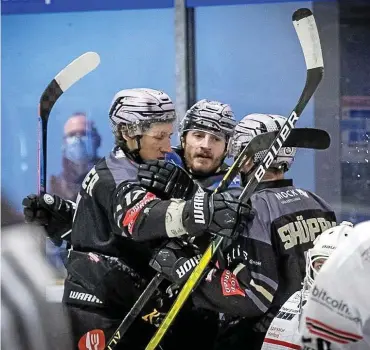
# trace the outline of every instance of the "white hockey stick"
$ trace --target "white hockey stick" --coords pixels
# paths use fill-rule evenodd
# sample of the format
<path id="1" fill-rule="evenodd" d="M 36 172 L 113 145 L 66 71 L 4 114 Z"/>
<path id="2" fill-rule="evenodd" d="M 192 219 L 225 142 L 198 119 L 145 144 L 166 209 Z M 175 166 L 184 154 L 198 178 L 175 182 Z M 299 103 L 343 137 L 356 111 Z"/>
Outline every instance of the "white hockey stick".
<path id="1" fill-rule="evenodd" d="M 97 67 L 100 62 L 100 56 L 95 52 L 87 52 L 74 60 L 55 76 L 44 91 L 40 98 L 39 111 L 38 149 L 38 192 L 41 194 L 46 192 L 46 180 L 47 158 L 47 126 L 50 113 L 54 105 L 60 96 L 74 84 Z"/>

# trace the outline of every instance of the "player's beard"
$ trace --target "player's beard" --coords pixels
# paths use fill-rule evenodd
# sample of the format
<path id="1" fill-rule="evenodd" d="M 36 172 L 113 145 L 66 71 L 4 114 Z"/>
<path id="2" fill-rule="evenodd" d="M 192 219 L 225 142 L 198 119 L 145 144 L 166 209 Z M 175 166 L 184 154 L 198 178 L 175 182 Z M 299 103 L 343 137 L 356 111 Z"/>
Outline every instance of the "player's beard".
<path id="1" fill-rule="evenodd" d="M 209 176 L 217 172 L 221 165 L 223 160 L 224 156 L 216 157 L 210 152 L 202 151 L 204 152 L 197 152 L 192 154 L 185 149 L 184 153 L 184 157 L 187 167 L 191 173 L 197 176 Z"/>

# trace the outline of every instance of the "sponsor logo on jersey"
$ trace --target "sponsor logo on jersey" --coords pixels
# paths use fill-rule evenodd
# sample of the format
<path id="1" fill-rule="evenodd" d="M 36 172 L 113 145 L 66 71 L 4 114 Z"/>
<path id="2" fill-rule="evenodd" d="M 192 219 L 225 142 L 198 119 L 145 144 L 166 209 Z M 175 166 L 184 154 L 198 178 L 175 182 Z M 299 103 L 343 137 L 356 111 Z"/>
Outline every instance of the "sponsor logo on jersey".
<path id="1" fill-rule="evenodd" d="M 303 190 L 299 189 L 290 189 L 286 191 L 281 191 L 274 194 L 277 199 L 283 204 L 301 200 L 301 197 L 304 197 L 309 198 L 309 196 L 307 192 Z"/>
<path id="2" fill-rule="evenodd" d="M 105 336 L 103 330 L 99 329 L 93 329 L 85 334 L 81 337 L 78 343 L 78 349 L 81 350 L 104 350 L 105 348 Z"/>
<path id="3" fill-rule="evenodd" d="M 245 261 L 246 259 L 247 261 L 248 255 L 247 251 L 241 249 L 240 245 L 235 246 L 237 247 L 233 247 L 231 251 L 227 253 L 226 258 L 227 260 L 229 265 L 236 259 L 243 257 Z"/>
<path id="4" fill-rule="evenodd" d="M 328 308 L 332 311 L 354 322 L 360 322 L 360 318 L 354 317 L 348 305 L 344 300 L 336 299 L 329 295 L 329 294 L 324 288 L 318 288 L 315 284 L 311 293 L 312 299 L 324 306 Z"/>
<path id="5" fill-rule="evenodd" d="M 152 201 L 157 198 L 153 193 L 149 192 L 144 196 L 144 198 L 137 203 L 131 208 L 127 211 L 125 216 L 123 220 L 123 226 L 127 228 L 129 233 L 132 234 L 134 225 L 139 214 L 146 204 Z"/>
<path id="6" fill-rule="evenodd" d="M 322 248 L 330 249 L 334 250 L 337 248 L 335 246 L 327 245 L 323 245 Z"/>
<path id="7" fill-rule="evenodd" d="M 297 221 L 290 222 L 279 228 L 277 230 L 281 240 L 284 244 L 284 248 L 287 250 L 299 244 L 307 243 L 311 241 L 312 242 L 316 239 L 317 235 L 332 227 L 336 225 L 336 222 L 331 222 L 327 220 L 323 217 L 315 217 L 304 219 L 303 216 L 297 216 Z"/>
<path id="8" fill-rule="evenodd" d="M 296 314 L 297 313 L 292 313 L 283 311 L 279 311 L 277 315 L 276 314 L 276 318 L 281 319 L 287 320 L 289 321 L 293 319 Z"/>
<path id="9" fill-rule="evenodd" d="M 184 277 L 186 273 L 190 271 L 198 265 L 200 260 L 202 256 L 203 255 L 199 254 L 187 260 L 179 266 L 176 270 L 176 272 L 179 278 L 180 278 Z"/>
<path id="10" fill-rule="evenodd" d="M 72 291 L 70 291 L 69 298 L 71 299 L 85 301 L 93 303 L 102 304 L 102 301 L 101 301 L 95 296 L 91 294 L 87 293 Z"/>
<path id="11" fill-rule="evenodd" d="M 195 223 L 205 224 L 204 204 L 204 202 L 205 192 L 198 191 L 195 195 L 194 198 L 193 202 L 194 204 L 194 219 Z"/>
<path id="12" fill-rule="evenodd" d="M 250 259 L 249 262 L 251 265 L 261 266 L 261 262 L 259 261 L 254 260 Z"/>
<path id="13" fill-rule="evenodd" d="M 224 270 L 221 277 L 221 281 L 222 291 L 224 296 L 231 296 L 236 295 L 245 296 L 245 292 L 240 288 L 239 283 L 235 275 L 234 275 L 228 270 Z"/>

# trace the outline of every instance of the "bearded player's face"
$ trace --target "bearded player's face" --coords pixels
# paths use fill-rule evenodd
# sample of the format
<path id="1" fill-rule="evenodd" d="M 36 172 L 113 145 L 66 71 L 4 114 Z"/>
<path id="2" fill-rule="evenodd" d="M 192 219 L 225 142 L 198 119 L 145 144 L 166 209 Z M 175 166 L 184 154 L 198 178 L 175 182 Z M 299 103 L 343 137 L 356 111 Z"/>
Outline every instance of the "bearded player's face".
<path id="1" fill-rule="evenodd" d="M 183 145 L 185 162 L 189 170 L 194 174 L 209 175 L 215 172 L 220 166 L 225 156 L 226 146 L 225 139 L 210 133 L 198 130 L 192 130 L 187 132 L 182 141 Z"/>

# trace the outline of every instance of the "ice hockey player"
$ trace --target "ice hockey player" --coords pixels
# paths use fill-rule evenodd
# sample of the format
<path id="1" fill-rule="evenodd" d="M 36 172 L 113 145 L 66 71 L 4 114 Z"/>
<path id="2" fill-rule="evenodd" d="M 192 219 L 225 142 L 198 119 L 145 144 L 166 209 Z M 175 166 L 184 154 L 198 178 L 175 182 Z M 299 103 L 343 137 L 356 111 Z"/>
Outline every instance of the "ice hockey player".
<path id="1" fill-rule="evenodd" d="M 92 334 L 101 342 L 110 337 L 126 313 L 131 307 L 155 272 L 149 265 L 154 249 L 159 247 L 167 240 L 183 236 L 188 237 L 201 236 L 207 230 L 229 237 L 237 236 L 249 217 L 250 207 L 240 202 L 227 192 L 215 196 L 205 192 L 197 193 L 187 200 L 175 199 L 162 200 L 153 193 L 146 190 L 137 182 L 138 164 L 146 160 L 165 158 L 166 153 L 171 151 L 170 142 L 175 114 L 174 107 L 168 96 L 163 92 L 147 89 L 122 90 L 114 97 L 110 111 L 110 120 L 116 140 L 116 148 L 106 157 L 99 161 L 86 177 L 82 184 L 82 188 L 77 199 L 77 209 L 68 208 L 64 221 L 65 225 L 74 213 L 71 242 L 73 246 L 67 265 L 68 275 L 65 285 L 64 301 L 70 312 L 74 329 L 75 344 L 81 349 L 87 348 Z M 130 335 L 121 341 L 119 348 L 140 349 L 146 344 L 154 329 L 138 319 Z M 68 207 L 69 203 L 47 194 L 37 200 L 29 199 L 24 202 L 26 214 L 32 220 L 37 220 L 40 215 L 40 200 L 50 205 L 62 201 L 60 205 Z M 211 152 L 205 152 L 194 157 L 196 161 L 207 163 Z M 58 220 L 54 214 L 52 227 Z M 193 181 L 189 178 L 189 186 L 193 186 Z M 186 190 L 185 177 L 182 184 Z"/>
<path id="2" fill-rule="evenodd" d="M 336 350 L 340 349 L 357 350 L 370 349 L 370 333 L 369 329 L 370 321 L 369 311 L 370 307 L 369 290 L 370 282 L 370 220 L 356 225 L 352 231 L 345 245 L 339 247 L 325 264 L 315 280 L 304 309 L 301 323 L 302 343 L 302 349 L 309 350 Z"/>
<path id="3" fill-rule="evenodd" d="M 314 193 L 294 186 L 292 179 L 285 179 L 284 175 L 289 169 L 293 162 L 296 151 L 296 147 L 282 147 L 251 198 L 252 206 L 256 213 L 256 217 L 246 233 L 248 239 L 253 240 L 260 245 L 259 249 L 272 249 L 275 257 L 270 261 L 262 262 L 254 257 L 256 253 L 251 249 L 241 250 L 238 241 L 233 241 L 228 249 L 239 252 L 248 256 L 242 264 L 237 267 L 233 273 L 237 278 L 246 271 L 245 264 L 250 272 L 250 284 L 254 285 L 261 295 L 258 305 L 264 313 L 264 317 L 252 317 L 236 318 L 231 314 L 224 314 L 225 319 L 217 343 L 218 349 L 233 348 L 247 348 L 260 350 L 266 333 L 271 322 L 281 307 L 293 293 L 301 289 L 301 285 L 305 276 L 305 252 L 313 246 L 313 242 L 319 234 L 331 227 L 336 225 L 336 216 L 332 209 L 324 200 Z M 280 129 L 287 119 L 279 115 L 257 114 L 251 114 L 244 117 L 236 127 L 234 137 L 234 153 L 236 157 L 239 147 L 248 144 L 253 137 L 262 133 Z M 263 150 L 255 155 L 253 161 L 246 164 L 241 173 L 242 183 L 246 183 L 253 167 L 267 153 Z M 264 290 L 261 285 L 262 280 L 266 284 L 266 278 L 258 274 L 262 264 L 267 275 L 274 275 L 273 269 L 276 273 L 274 282 L 270 281 L 273 292 Z M 294 129 L 296 139 L 304 140 L 306 148 L 310 146 L 312 134 L 308 140 L 303 129 Z M 234 259 L 235 253 L 229 255 L 230 260 Z M 239 236 L 239 241 L 244 237 Z M 312 142 L 312 148 L 316 147 Z"/>
<path id="4" fill-rule="evenodd" d="M 342 222 L 341 224 L 325 231 L 317 237 L 314 243 L 314 247 L 309 249 L 306 256 L 306 276 L 303 283 L 303 288 L 295 293 L 285 302 L 272 322 L 269 328 L 263 343 L 262 350 L 275 350 L 300 349 L 301 345 L 301 336 L 299 330 L 300 323 L 303 309 L 316 276 L 325 262 L 336 249 L 343 244 L 349 243 L 353 228 L 353 224 L 349 222 Z"/>

